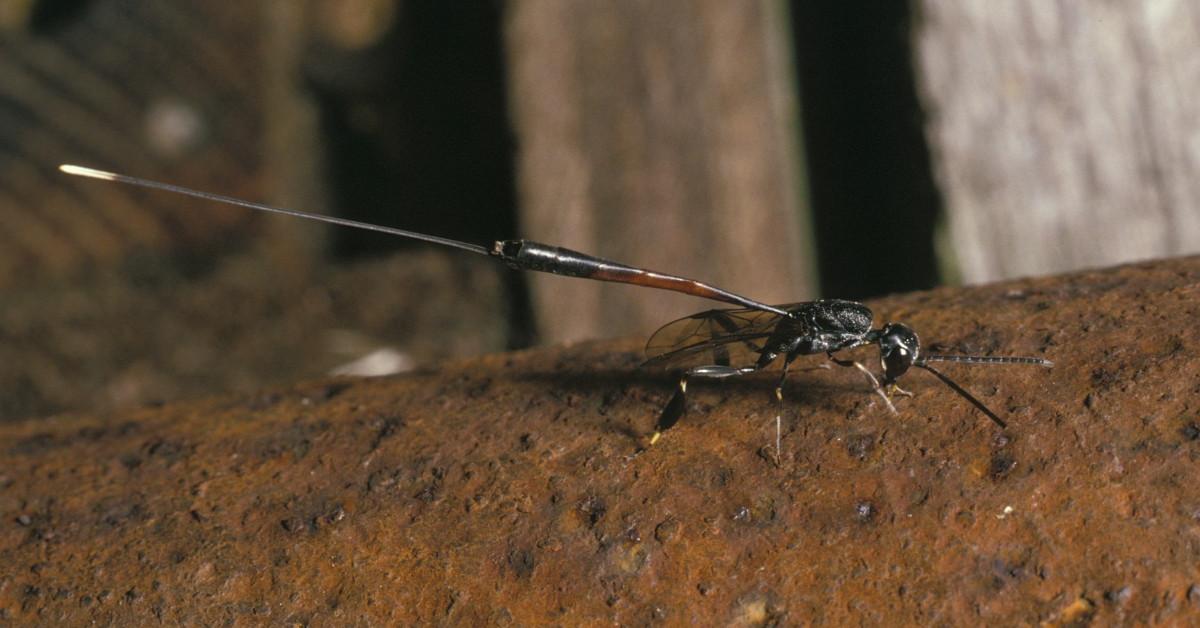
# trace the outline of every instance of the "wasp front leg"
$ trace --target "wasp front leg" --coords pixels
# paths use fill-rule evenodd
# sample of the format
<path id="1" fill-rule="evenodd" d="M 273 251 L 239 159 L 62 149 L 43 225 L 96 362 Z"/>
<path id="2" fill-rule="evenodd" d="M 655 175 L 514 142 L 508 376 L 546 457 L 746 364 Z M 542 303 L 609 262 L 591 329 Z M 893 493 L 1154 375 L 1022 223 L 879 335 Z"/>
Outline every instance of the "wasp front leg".
<path id="1" fill-rule="evenodd" d="M 854 367 L 864 374 L 869 381 L 874 391 L 884 402 L 888 409 L 893 415 L 897 415 L 898 412 L 892 403 L 888 394 L 875 376 L 863 365 L 857 361 L 837 359 L 832 353 L 827 353 L 828 358 L 837 365 L 845 367 Z M 906 390 L 901 393 L 911 396 Z"/>

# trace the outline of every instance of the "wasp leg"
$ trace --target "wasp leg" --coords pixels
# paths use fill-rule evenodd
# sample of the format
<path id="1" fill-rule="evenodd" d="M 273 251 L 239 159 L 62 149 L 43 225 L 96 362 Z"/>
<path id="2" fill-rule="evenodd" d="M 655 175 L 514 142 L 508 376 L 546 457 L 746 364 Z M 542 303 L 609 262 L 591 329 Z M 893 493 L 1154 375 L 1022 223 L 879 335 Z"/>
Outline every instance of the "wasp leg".
<path id="1" fill-rule="evenodd" d="M 783 411 L 783 389 L 791 362 L 795 359 L 795 355 L 790 354 L 785 357 L 782 368 L 782 371 L 775 390 L 775 395 L 777 399 L 777 412 L 775 418 L 776 435 L 775 444 L 775 461 L 778 465 L 781 455 L 781 418 Z"/>
<path id="2" fill-rule="evenodd" d="M 914 396 L 913 393 L 903 389 L 898 386 L 899 385 L 894 383 L 887 387 L 887 392 L 889 395 L 896 394 L 911 398 Z"/>
<path id="3" fill-rule="evenodd" d="M 827 355 L 831 361 L 840 366 L 856 368 L 866 376 L 873 388 L 874 392 L 880 396 L 891 413 L 895 415 L 898 413 L 886 392 L 877 379 L 867 368 L 857 361 L 837 359 L 831 353 Z"/>
<path id="4" fill-rule="evenodd" d="M 717 379 L 740 375 L 758 370 L 754 367 L 745 367 L 739 368 L 723 365 L 708 365 L 690 368 L 683 373 L 680 379 L 678 387 L 660 415 L 649 444 L 654 445 L 661 437 L 663 432 L 675 425 L 685 413 L 686 407 L 686 394 L 688 379 L 692 377 Z"/>
<path id="5" fill-rule="evenodd" d="M 653 446 L 660 438 L 663 432 L 673 426 L 683 416 L 686 405 L 687 374 L 681 377 L 677 389 L 661 413 L 652 436 L 648 443 Z"/>

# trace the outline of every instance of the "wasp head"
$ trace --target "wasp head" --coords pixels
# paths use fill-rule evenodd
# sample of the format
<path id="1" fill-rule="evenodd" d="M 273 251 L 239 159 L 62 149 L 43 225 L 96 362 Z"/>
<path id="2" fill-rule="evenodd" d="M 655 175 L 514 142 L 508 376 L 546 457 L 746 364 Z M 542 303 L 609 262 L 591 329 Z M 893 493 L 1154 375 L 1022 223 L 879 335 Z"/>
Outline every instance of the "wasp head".
<path id="1" fill-rule="evenodd" d="M 883 372 L 883 383 L 887 385 L 892 384 L 912 366 L 918 359 L 920 347 L 919 339 L 913 330 L 906 325 L 898 323 L 889 323 L 878 332 L 877 341 L 879 345 L 881 365 Z"/>

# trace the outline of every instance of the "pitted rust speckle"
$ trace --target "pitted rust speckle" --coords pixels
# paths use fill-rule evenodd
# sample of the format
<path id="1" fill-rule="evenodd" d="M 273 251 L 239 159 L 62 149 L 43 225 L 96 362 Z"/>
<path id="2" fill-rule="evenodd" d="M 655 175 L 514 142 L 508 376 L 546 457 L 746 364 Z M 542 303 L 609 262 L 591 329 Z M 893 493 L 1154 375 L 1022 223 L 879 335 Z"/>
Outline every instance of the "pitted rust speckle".
<path id="1" fill-rule="evenodd" d="M 245 623 L 522 625 L 603 623 L 676 625 L 1040 624 L 1064 626 L 1191 622 L 1200 610 L 1200 570 L 1195 559 L 1200 500 L 1200 259 L 1190 258 L 1047 279 L 902 295 L 872 304 L 880 315 L 909 323 L 928 340 L 953 349 L 1047 356 L 1056 368 L 947 366 L 946 371 L 1010 421 L 1004 432 L 932 378 L 914 374 L 905 382 L 915 397 L 897 399 L 900 417 L 890 415 L 854 374 L 800 361 L 788 386 L 782 458 L 759 455 L 774 439 L 772 375 L 696 386 L 689 414 L 655 446 L 638 453 L 672 387 L 672 377 L 635 369 L 638 340 L 594 343 L 492 356 L 385 379 L 319 381 L 253 396 L 164 405 L 107 417 L 61 416 L 0 426 L 0 623 L 68 624 Z"/>

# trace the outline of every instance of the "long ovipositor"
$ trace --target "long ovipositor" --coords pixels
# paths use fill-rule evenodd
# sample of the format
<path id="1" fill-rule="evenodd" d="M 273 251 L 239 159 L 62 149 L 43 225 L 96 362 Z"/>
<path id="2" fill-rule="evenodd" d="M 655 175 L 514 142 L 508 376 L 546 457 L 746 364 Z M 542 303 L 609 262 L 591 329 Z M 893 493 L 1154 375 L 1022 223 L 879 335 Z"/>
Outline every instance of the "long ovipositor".
<path id="1" fill-rule="evenodd" d="M 497 258 L 512 268 L 668 290 L 786 316 L 786 310 L 739 295 L 693 279 L 634 267 L 569 249 L 521 239 L 496 241 L 491 248 L 447 238 L 341 218 L 278 207 L 137 177 L 68 164 L 58 168 L 68 174 L 156 189 L 217 202 L 343 226 L 379 232 L 442 245 Z"/>

